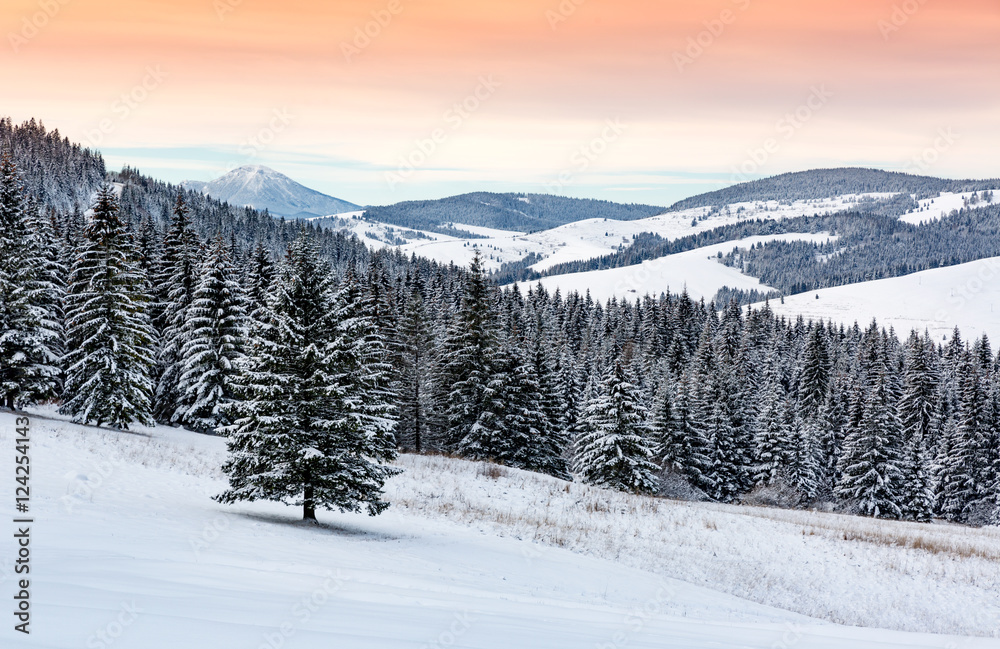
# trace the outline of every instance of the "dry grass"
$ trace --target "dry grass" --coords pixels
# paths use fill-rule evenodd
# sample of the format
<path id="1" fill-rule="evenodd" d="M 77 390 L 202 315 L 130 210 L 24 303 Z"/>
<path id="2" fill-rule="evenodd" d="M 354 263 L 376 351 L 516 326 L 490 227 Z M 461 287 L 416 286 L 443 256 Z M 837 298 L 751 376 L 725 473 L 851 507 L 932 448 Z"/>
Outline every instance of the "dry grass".
<path id="1" fill-rule="evenodd" d="M 395 507 L 433 518 L 440 517 L 491 533 L 616 561 L 776 607 L 843 624 L 925 632 L 1000 637 L 1000 529 L 888 521 L 822 512 L 688 502 L 625 494 L 492 465 L 437 457 L 402 455 L 398 463 L 406 472 L 389 482 L 387 495 Z"/>

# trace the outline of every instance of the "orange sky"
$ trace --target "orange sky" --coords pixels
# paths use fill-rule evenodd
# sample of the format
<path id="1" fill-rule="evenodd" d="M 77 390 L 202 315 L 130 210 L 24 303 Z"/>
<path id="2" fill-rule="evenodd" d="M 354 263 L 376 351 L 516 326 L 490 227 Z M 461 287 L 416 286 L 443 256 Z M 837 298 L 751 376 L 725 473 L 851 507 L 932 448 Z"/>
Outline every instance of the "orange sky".
<path id="1" fill-rule="evenodd" d="M 1000 0 L 721 0 L 712 2 L 633 0 L 340 0 L 328 3 L 311 0 L 4 0 L 0 20 L 6 42 L 1 54 L 3 112 L 19 120 L 35 116 L 73 138 L 100 148 L 114 167 L 127 162 L 164 179 L 211 178 L 238 164 L 264 163 L 329 193 L 360 203 L 383 203 L 482 189 L 540 191 L 662 204 L 739 179 L 821 166 L 867 165 L 947 176 L 1000 177 Z M 355 37 L 368 28 L 368 41 Z"/>

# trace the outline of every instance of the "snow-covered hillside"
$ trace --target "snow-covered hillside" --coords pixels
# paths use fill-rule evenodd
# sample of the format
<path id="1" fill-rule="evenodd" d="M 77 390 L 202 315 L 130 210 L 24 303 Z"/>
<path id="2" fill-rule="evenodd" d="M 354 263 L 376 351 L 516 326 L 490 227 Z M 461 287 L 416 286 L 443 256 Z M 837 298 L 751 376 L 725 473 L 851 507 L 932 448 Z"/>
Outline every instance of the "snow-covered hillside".
<path id="1" fill-rule="evenodd" d="M 483 255 L 485 269 L 496 270 L 504 263 L 518 261 L 534 253 L 542 259 L 531 266 L 534 270 L 544 271 L 559 263 L 585 260 L 612 253 L 620 247 L 630 245 L 634 236 L 643 233 L 653 233 L 672 240 L 741 221 L 756 219 L 777 220 L 807 215 L 832 213 L 850 209 L 865 200 L 888 198 L 883 194 L 843 196 L 782 204 L 777 201 L 732 204 L 718 210 L 699 207 L 631 221 L 618 221 L 610 219 L 589 219 L 534 233 L 495 233 L 482 240 L 444 239 L 415 241 L 402 246 L 403 251 L 447 263 L 466 265 L 470 262 L 477 247 Z M 455 225 L 459 229 L 473 230 L 468 226 Z"/>
<path id="2" fill-rule="evenodd" d="M 3 647 L 59 649 L 84 646 L 147 649 L 189 647 L 411 648 L 446 646 L 482 649 L 679 646 L 697 648 L 797 646 L 803 648 L 994 647 L 998 616 L 995 593 L 1000 586 L 1000 538 L 995 530 L 918 526 L 815 514 L 689 504 L 621 495 L 525 473 L 457 460 L 404 456 L 399 463 L 406 471 L 389 484 L 390 512 L 377 518 L 331 513 L 321 514 L 321 526 L 302 525 L 298 509 L 264 503 L 224 507 L 209 499 L 224 486 L 218 467 L 224 455 L 223 440 L 164 427 L 125 434 L 32 417 L 33 619 L 30 638 L 3 629 Z M 1 460 L 12 467 L 14 416 L 0 413 Z M 10 537 L 0 558 L 0 581 L 5 592 L 13 588 Z M 976 639 L 864 628 L 860 625 L 986 636 Z M 842 626 L 763 604 L 784 604 L 849 624 Z M 4 480 L 0 498 L 12 503 L 14 480 Z"/>
<path id="3" fill-rule="evenodd" d="M 927 222 L 936 221 L 949 214 L 954 210 L 960 210 L 968 206 L 968 202 L 974 192 L 957 193 L 942 192 L 939 196 L 920 200 L 918 208 L 907 213 L 900 217 L 902 221 L 918 225 Z"/>
<path id="4" fill-rule="evenodd" d="M 938 341 L 950 335 L 955 326 L 959 327 L 964 339 L 971 340 L 985 333 L 993 340 L 1000 340 L 1000 258 L 991 258 L 954 266 L 923 271 L 904 276 L 818 290 L 785 298 L 783 304 L 772 300 L 771 307 L 778 313 L 793 317 L 800 314 L 809 319 L 821 319 L 849 325 L 856 321 L 863 326 L 875 317 L 882 326 L 892 326 L 900 336 L 905 336 L 914 328 L 921 332 L 926 328 Z"/>
<path id="5" fill-rule="evenodd" d="M 358 209 L 357 205 L 322 193 L 304 186 L 281 173 L 262 165 L 245 165 L 237 168 L 220 177 L 209 182 L 189 181 L 183 184 L 188 188 L 200 191 L 218 200 L 239 206 L 248 206 L 261 210 L 267 209 L 272 215 L 299 218 L 304 218 L 345 212 Z"/>
<path id="6" fill-rule="evenodd" d="M 437 241 L 465 241 L 452 236 L 433 232 L 416 230 L 409 228 L 372 221 L 364 217 L 364 209 L 321 217 L 316 217 L 308 219 L 324 229 L 340 231 L 357 236 L 359 240 L 372 249 L 380 249 L 385 247 L 394 246 L 400 247 L 409 242 L 416 241 L 430 242 Z"/>
<path id="7" fill-rule="evenodd" d="M 725 254 L 737 247 L 742 248 L 774 240 L 824 242 L 832 238 L 827 234 L 793 234 L 758 236 L 708 246 L 647 261 L 637 265 L 602 270 L 547 276 L 531 284 L 541 284 L 551 292 L 558 288 L 564 293 L 575 292 L 582 294 L 588 291 L 593 299 L 605 301 L 613 297 L 632 300 L 647 295 L 658 296 L 664 292 L 680 293 L 685 287 L 692 298 L 710 300 L 723 285 L 735 289 L 766 291 L 774 290 L 756 279 L 718 261 L 719 253 Z"/>

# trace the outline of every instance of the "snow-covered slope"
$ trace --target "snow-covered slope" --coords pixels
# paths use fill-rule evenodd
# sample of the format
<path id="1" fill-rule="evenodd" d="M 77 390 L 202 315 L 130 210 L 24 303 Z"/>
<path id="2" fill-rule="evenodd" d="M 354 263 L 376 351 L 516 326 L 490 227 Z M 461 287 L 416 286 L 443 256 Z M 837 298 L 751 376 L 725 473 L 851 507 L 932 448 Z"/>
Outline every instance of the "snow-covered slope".
<path id="1" fill-rule="evenodd" d="M 986 332 L 992 340 L 1000 340 L 1000 258 L 991 258 L 954 266 L 923 271 L 904 276 L 829 288 L 787 297 L 783 304 L 773 300 L 770 305 L 777 313 L 794 317 L 801 314 L 807 318 L 829 320 L 850 325 L 856 321 L 863 326 L 876 317 L 880 325 L 894 327 L 899 335 L 905 336 L 914 328 L 921 332 L 926 329 L 940 341 L 957 325 L 964 339 L 972 339 Z"/>
<path id="2" fill-rule="evenodd" d="M 355 235 L 362 242 L 371 248 L 378 249 L 389 246 L 401 247 L 410 242 L 459 241 L 465 241 L 452 236 L 433 232 L 416 230 L 409 228 L 372 221 L 364 217 L 364 209 L 326 216 L 307 219 L 324 229 L 341 231 L 349 235 Z"/>
<path id="3" fill-rule="evenodd" d="M 711 300 L 717 291 L 724 286 L 735 289 L 770 291 L 774 289 L 732 267 L 726 266 L 718 261 L 719 253 L 726 254 L 736 247 L 745 248 L 760 243 L 777 240 L 787 241 L 800 240 L 821 243 L 832 238 L 827 234 L 792 234 L 757 236 L 704 247 L 643 262 L 641 264 L 602 270 L 547 276 L 531 284 L 542 284 L 550 293 L 559 288 L 563 294 L 578 291 L 581 295 L 588 291 L 593 299 L 605 301 L 613 297 L 633 300 L 648 294 L 655 297 L 664 292 L 680 293 L 685 288 L 693 299 Z"/>
<path id="4" fill-rule="evenodd" d="M 891 538 L 921 540 L 914 526 L 812 514 L 686 504 L 616 494 L 512 470 L 491 474 L 479 464 L 441 458 L 403 457 L 404 473 L 390 482 L 388 496 L 395 506 L 379 518 L 324 512 L 321 526 L 302 526 L 297 509 L 266 503 L 224 507 L 209 499 L 224 486 L 218 467 L 224 456 L 223 440 L 167 428 L 118 433 L 32 417 L 32 634 L 26 638 L 5 625 L 0 645 L 18 649 L 96 647 L 148 649 L 184 647 L 412 648 L 448 646 L 472 649 L 619 647 L 735 648 L 785 646 L 808 648 L 995 647 L 996 640 L 939 636 L 832 624 L 718 592 L 737 589 L 760 601 L 788 601 L 854 625 L 878 625 L 986 636 L 995 632 L 1000 543 L 995 532 L 937 526 L 934 551 L 911 549 Z M 13 415 L 0 413 L 0 460 L 13 467 Z M 0 589 L 11 592 L 13 544 L 9 536 L 0 559 Z M 12 504 L 14 480 L 3 480 L 0 499 Z M 872 526 L 889 534 L 881 541 L 869 533 Z"/>
<path id="5" fill-rule="evenodd" d="M 741 221 L 754 219 L 777 220 L 807 215 L 833 213 L 850 209 L 865 200 L 888 198 L 887 194 L 842 195 L 827 199 L 805 200 L 782 204 L 777 201 L 738 203 L 716 209 L 699 207 L 631 221 L 618 221 L 611 219 L 587 219 L 531 234 L 515 233 L 493 233 L 486 238 L 469 241 L 460 239 L 444 239 L 433 241 L 415 241 L 402 246 L 403 250 L 446 263 L 465 265 L 471 261 L 475 248 L 479 248 L 484 258 L 484 266 L 489 270 L 498 269 L 503 263 L 519 261 L 530 254 L 537 254 L 541 260 L 531 266 L 534 270 L 544 271 L 560 263 L 585 260 L 612 253 L 620 247 L 630 245 L 634 236 L 643 233 L 653 233 L 672 240 Z M 460 229 L 472 230 L 469 226 L 454 225 Z"/>
<path id="6" fill-rule="evenodd" d="M 189 181 L 183 184 L 188 188 L 198 190 L 216 199 L 240 206 L 249 206 L 260 210 L 267 209 L 272 215 L 296 218 L 305 218 L 345 212 L 358 209 L 357 205 L 313 190 L 270 168 L 259 165 L 248 165 L 237 168 L 210 182 Z"/>
<path id="7" fill-rule="evenodd" d="M 960 210 L 968 206 L 968 202 L 974 192 L 957 193 L 943 192 L 938 196 L 920 200 L 918 208 L 907 213 L 900 217 L 902 221 L 914 224 L 920 224 L 939 220 L 954 210 Z M 979 203 L 980 207 L 986 203 Z"/>

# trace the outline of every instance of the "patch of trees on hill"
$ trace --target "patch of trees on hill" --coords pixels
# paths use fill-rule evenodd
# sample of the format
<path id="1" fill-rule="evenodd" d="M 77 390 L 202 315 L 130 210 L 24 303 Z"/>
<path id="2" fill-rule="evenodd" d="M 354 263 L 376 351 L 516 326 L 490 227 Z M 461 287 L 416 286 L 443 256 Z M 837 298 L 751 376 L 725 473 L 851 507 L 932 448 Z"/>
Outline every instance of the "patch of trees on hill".
<path id="1" fill-rule="evenodd" d="M 873 193 L 912 194 L 920 198 L 933 197 L 942 192 L 959 193 L 992 189 L 1000 186 L 1000 180 L 953 180 L 863 168 L 836 168 L 790 173 L 739 184 L 716 191 L 703 194 L 680 201 L 671 206 L 670 211 L 678 211 L 698 207 L 728 205 L 736 203 L 775 200 L 785 202 L 833 197 L 851 194 Z"/>
<path id="2" fill-rule="evenodd" d="M 524 232 L 534 232 L 585 219 L 602 218 L 617 220 L 635 220 L 664 213 L 663 207 L 634 204 L 620 204 L 601 200 L 577 199 L 545 194 L 507 194 L 478 192 L 435 200 L 403 202 L 387 206 L 366 208 L 365 217 L 372 220 L 415 229 L 462 236 L 460 225 L 458 234 L 449 224 L 458 224 Z"/>

